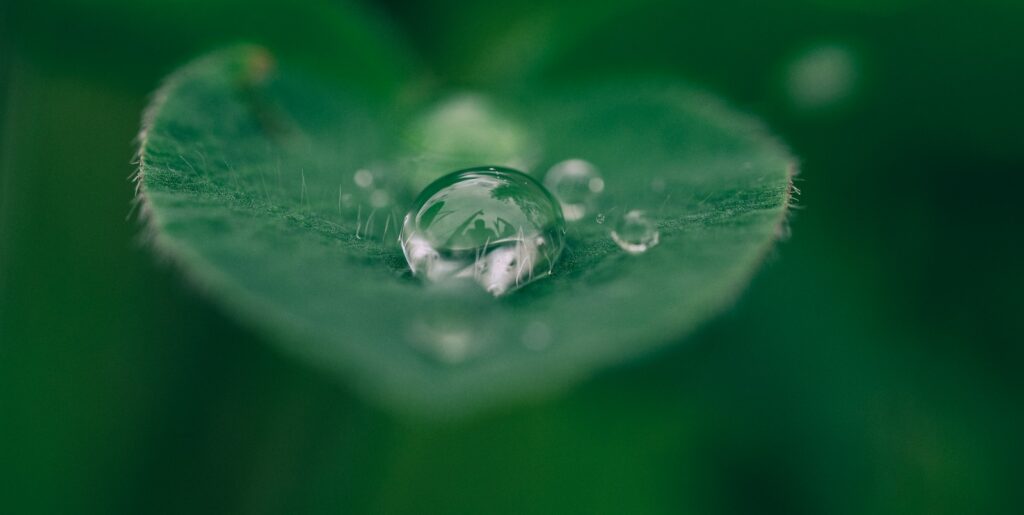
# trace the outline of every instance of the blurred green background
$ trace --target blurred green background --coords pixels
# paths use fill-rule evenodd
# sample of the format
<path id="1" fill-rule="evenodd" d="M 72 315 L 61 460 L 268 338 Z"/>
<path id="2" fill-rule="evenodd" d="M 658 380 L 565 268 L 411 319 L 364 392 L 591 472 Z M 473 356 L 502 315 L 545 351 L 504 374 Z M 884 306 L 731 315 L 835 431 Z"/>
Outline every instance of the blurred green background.
<path id="1" fill-rule="evenodd" d="M 1024 4 L 1011 0 L 941 3 L 907 0 L 659 2 L 523 2 L 345 3 L 314 0 L 284 3 L 232 0 L 0 0 L 0 512 L 5 513 L 894 513 L 1024 513 L 1024 347 L 1021 190 L 1024 185 Z M 793 238 L 781 244 L 736 306 L 680 346 L 604 372 L 556 398 L 494 408 L 471 419 L 431 424 L 395 416 L 357 398 L 340 382 L 287 357 L 223 313 L 138 243 L 138 224 L 130 216 L 133 140 L 148 96 L 168 72 L 199 52 L 241 40 L 257 42 L 324 71 L 362 41 L 383 40 L 379 61 L 364 64 L 367 74 L 405 73 L 433 83 L 461 87 L 542 77 L 667 72 L 700 84 L 764 119 L 802 160 L 800 208 L 792 221 Z"/>

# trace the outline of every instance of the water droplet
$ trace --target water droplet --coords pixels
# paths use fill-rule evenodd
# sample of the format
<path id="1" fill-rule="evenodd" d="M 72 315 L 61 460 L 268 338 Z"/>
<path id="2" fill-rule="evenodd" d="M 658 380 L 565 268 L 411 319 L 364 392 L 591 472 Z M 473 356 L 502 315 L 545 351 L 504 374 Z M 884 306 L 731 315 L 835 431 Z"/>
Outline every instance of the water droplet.
<path id="1" fill-rule="evenodd" d="M 575 221 L 582 219 L 588 211 L 593 208 L 597 198 L 604 189 L 605 185 L 596 167 L 587 161 L 580 159 L 570 159 L 558 163 L 551 167 L 545 176 L 544 183 L 559 200 L 566 220 Z"/>
<path id="2" fill-rule="evenodd" d="M 858 68 L 855 56 L 847 47 L 834 44 L 827 44 L 810 49 L 790 63 L 786 75 L 786 88 L 794 105 L 800 109 L 811 110 L 829 108 L 840 104 L 852 96 L 856 89 L 858 78 Z"/>
<path id="3" fill-rule="evenodd" d="M 633 254 L 640 254 L 657 245 L 660 239 L 660 235 L 655 222 L 649 218 L 642 210 L 632 210 L 623 215 L 611 232 L 611 236 L 618 246 L 627 252 Z"/>
<path id="4" fill-rule="evenodd" d="M 602 213 L 598 213 L 595 219 L 595 220 L 597 224 L 602 224 L 605 222 L 606 216 Z"/>
<path id="5" fill-rule="evenodd" d="M 374 179 L 373 173 L 368 170 L 364 169 L 360 169 L 354 173 L 353 179 L 356 184 L 361 188 L 368 188 L 373 185 Z"/>
<path id="6" fill-rule="evenodd" d="M 564 246 L 565 231 L 562 213 L 552 195 L 534 179 L 518 171 L 495 167 L 479 167 L 451 173 L 429 184 L 415 201 L 413 208 L 405 217 L 400 242 L 407 261 L 414 274 L 434 283 L 471 279 L 495 296 L 500 296 L 550 273 Z"/>

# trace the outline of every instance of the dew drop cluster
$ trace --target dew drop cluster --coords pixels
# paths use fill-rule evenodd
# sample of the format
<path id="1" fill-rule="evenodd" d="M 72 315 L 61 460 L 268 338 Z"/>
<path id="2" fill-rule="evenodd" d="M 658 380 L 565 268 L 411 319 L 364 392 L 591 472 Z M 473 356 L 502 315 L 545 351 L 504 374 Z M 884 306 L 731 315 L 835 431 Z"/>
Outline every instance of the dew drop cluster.
<path id="1" fill-rule="evenodd" d="M 464 282 L 474 283 L 496 297 L 504 295 L 551 274 L 566 245 L 566 224 L 593 224 L 606 227 L 605 232 L 622 250 L 630 254 L 640 254 L 657 245 L 660 238 L 657 223 L 642 210 L 630 210 L 614 219 L 600 209 L 605 183 L 597 167 L 586 160 L 575 158 L 556 163 L 548 169 L 541 183 L 529 175 L 509 168 L 490 166 L 477 167 L 450 173 L 429 184 L 418 196 L 403 222 L 399 241 L 410 270 L 428 283 L 441 284 Z M 355 180 L 361 187 L 371 187 L 374 177 L 357 173 Z"/>

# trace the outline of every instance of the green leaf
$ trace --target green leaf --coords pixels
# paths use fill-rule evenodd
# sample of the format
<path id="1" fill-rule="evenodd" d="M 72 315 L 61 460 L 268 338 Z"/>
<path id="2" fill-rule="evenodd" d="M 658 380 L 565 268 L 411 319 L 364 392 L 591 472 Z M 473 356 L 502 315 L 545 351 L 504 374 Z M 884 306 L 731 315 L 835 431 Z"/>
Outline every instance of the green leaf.
<path id="1" fill-rule="evenodd" d="M 395 111 L 396 102 L 361 94 L 358 87 L 328 86 L 284 66 L 277 70 L 265 50 L 244 46 L 209 55 L 174 73 L 155 98 L 141 135 L 139 193 L 154 245 L 230 311 L 305 359 L 345 378 L 361 390 L 392 405 L 432 414 L 460 412 L 563 388 L 601 368 L 680 340 L 701 322 L 728 306 L 747 282 L 785 226 L 794 160 L 757 122 L 728 110 L 715 99 L 669 80 L 626 81 L 563 85 L 487 97 L 504 117 L 495 129 L 503 152 L 508 150 L 508 131 L 524 130 L 528 160 L 518 163 L 537 175 L 564 158 L 584 158 L 601 168 L 606 186 L 601 210 L 610 220 L 603 225 L 589 220 L 569 227 L 567 250 L 552 276 L 499 300 L 478 293 L 427 288 L 408 273 L 397 242 L 397 225 L 408 206 L 409 190 L 388 208 L 373 208 L 352 180 L 355 170 L 393 169 L 399 179 L 423 179 L 405 168 L 417 159 L 409 150 L 431 155 L 429 129 L 451 146 L 444 133 L 464 117 L 433 116 L 430 106 L 407 115 Z M 607 233 L 615 215 L 642 208 L 657 219 L 662 243 L 637 257 L 621 251 Z M 487 154 L 483 150 L 440 160 L 450 166 L 506 163 L 459 162 Z"/>

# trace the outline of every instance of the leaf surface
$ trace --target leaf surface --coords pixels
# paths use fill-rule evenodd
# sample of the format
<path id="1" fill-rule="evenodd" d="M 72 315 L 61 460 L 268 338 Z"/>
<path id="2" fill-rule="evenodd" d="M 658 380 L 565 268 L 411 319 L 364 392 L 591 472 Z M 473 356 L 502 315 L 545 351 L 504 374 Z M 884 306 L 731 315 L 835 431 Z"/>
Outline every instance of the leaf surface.
<path id="1" fill-rule="evenodd" d="M 528 142 L 519 166 L 540 177 L 553 163 L 572 158 L 587 159 L 601 170 L 606 185 L 599 209 L 583 222 L 568 226 L 568 248 L 551 276 L 498 300 L 481 293 L 428 288 L 408 273 L 397 242 L 397 229 L 424 171 L 411 149 L 431 159 L 446 148 L 430 148 L 431 134 L 409 137 L 424 126 L 422 115 L 396 113 L 398 102 L 376 99 L 357 88 L 320 81 L 281 65 L 260 48 L 238 47 L 208 55 L 177 71 L 159 92 L 147 116 L 140 146 L 140 198 L 154 244 L 224 306 L 295 354 L 350 380 L 356 387 L 391 404 L 433 414 L 462 411 L 562 388 L 598 369 L 682 339 L 701 322 L 728 306 L 744 287 L 784 227 L 794 167 L 792 156 L 755 121 L 733 112 L 712 97 L 672 81 L 650 79 L 553 86 L 488 97 L 504 116 L 494 137 L 503 144 L 496 160 L 507 159 L 509 141 Z M 658 222 L 661 243 L 642 255 L 630 255 L 618 248 L 607 232 L 617 216 L 631 209 L 644 209 Z M 384 207 L 352 179 L 357 170 L 386 170 L 390 203 Z M 442 156 L 436 161 L 450 167 L 511 163 L 478 161 L 489 154 L 484 142 L 472 153 Z M 456 130 L 459 117 L 434 117 L 443 121 L 424 125 L 439 135 Z M 592 219 L 598 211 L 608 218 L 602 225 Z M 508 131 L 521 130 L 523 137 L 509 138 Z"/>

